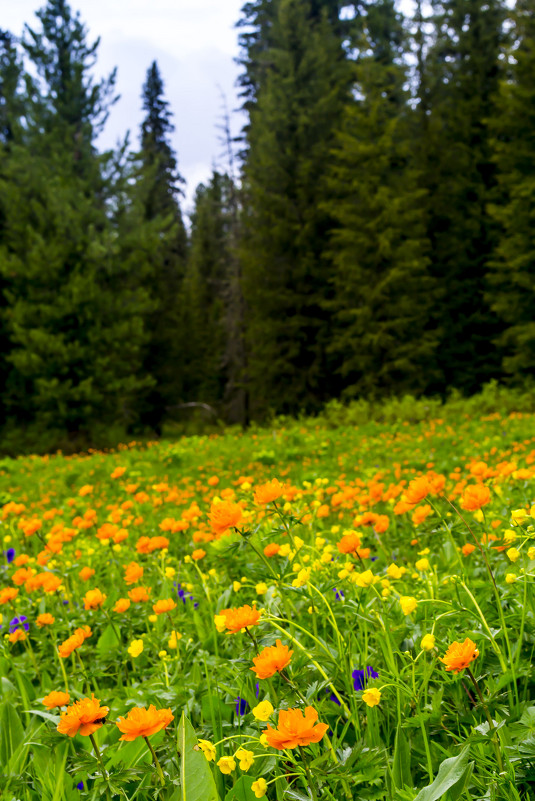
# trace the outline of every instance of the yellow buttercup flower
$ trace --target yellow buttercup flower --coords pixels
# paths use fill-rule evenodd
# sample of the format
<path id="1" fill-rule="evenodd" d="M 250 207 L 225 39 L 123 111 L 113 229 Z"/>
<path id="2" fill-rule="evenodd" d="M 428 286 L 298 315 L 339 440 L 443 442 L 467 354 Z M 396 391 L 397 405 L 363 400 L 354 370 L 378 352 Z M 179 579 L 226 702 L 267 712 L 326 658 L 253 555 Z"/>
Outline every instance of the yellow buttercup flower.
<path id="1" fill-rule="evenodd" d="M 252 709 L 252 712 L 255 718 L 256 719 L 264 722 L 268 720 L 273 713 L 274 708 L 270 702 L 265 699 Z"/>
<path id="2" fill-rule="evenodd" d="M 369 688 L 364 691 L 362 695 L 362 699 L 368 707 L 373 707 L 379 704 L 381 697 L 381 693 L 378 689 L 374 688 Z"/>
<path id="3" fill-rule="evenodd" d="M 417 601 L 414 597 L 408 596 L 401 596 L 399 600 L 404 615 L 409 615 L 416 609 L 417 605 Z"/>
<path id="4" fill-rule="evenodd" d="M 262 595 L 266 593 L 268 589 L 268 585 L 264 582 L 259 582 L 255 587 L 256 592 L 258 595 Z"/>
<path id="5" fill-rule="evenodd" d="M 251 786 L 256 798 L 260 799 L 264 797 L 266 793 L 267 789 L 267 783 L 265 779 L 261 778 L 253 782 Z"/>
<path id="6" fill-rule="evenodd" d="M 416 560 L 415 566 L 417 570 L 422 571 L 426 571 L 429 569 L 430 565 L 429 561 L 427 558 L 423 558 L 417 561 Z"/>
<path id="7" fill-rule="evenodd" d="M 506 554 L 510 561 L 515 562 L 519 559 L 520 555 L 520 553 L 517 548 L 513 547 L 512 547 L 507 550 Z"/>
<path id="8" fill-rule="evenodd" d="M 234 770 L 236 769 L 236 763 L 234 757 L 223 757 L 218 760 L 217 764 L 221 772 L 222 773 L 228 775 Z"/>
<path id="9" fill-rule="evenodd" d="M 136 639 L 138 640 L 133 640 L 128 649 L 128 652 L 132 658 L 136 658 L 142 653 L 144 648 L 144 644 L 142 639 Z"/>
<path id="10" fill-rule="evenodd" d="M 510 584 L 515 583 L 517 579 L 517 575 L 514 573 L 507 573 L 505 577 L 505 579 L 506 583 Z"/>
<path id="11" fill-rule="evenodd" d="M 208 761 L 215 761 L 216 751 L 215 747 L 212 743 L 207 740 L 203 739 L 199 739 L 198 744 L 199 748 L 203 751 L 204 755 Z"/>
<path id="12" fill-rule="evenodd" d="M 435 643 L 436 639 L 434 635 L 430 634 L 425 634 L 420 643 L 422 650 L 429 651 L 435 647 Z"/>
<path id="13" fill-rule="evenodd" d="M 239 766 L 241 771 L 247 772 L 254 763 L 254 752 L 241 747 L 235 752 L 235 757 L 239 762 Z"/>

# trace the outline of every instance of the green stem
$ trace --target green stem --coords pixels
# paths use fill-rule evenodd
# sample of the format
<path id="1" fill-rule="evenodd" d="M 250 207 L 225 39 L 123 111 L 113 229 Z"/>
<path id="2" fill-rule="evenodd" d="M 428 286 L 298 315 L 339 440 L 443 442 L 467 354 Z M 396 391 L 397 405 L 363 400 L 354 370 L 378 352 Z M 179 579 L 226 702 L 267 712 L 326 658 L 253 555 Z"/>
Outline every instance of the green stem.
<path id="1" fill-rule="evenodd" d="M 465 669 L 473 684 L 485 713 L 489 727 L 489 733 L 493 732 L 492 740 L 494 747 L 500 773 L 503 773 L 503 763 L 497 735 L 496 729 L 488 708 L 485 702 L 477 681 L 474 676 L 471 670 L 467 667 Z"/>
<path id="2" fill-rule="evenodd" d="M 161 766 L 154 750 L 148 738 L 149 737 L 144 736 L 143 739 L 144 739 L 151 754 L 153 762 L 157 771 L 162 786 L 165 786 L 165 778 Z"/>
<path id="3" fill-rule="evenodd" d="M 111 796 L 109 784 L 109 778 L 104 766 L 101 754 L 93 734 L 89 735 L 98 762 L 101 770 L 103 779 L 106 784 L 106 796 L 109 801 L 111 801 Z"/>
<path id="4" fill-rule="evenodd" d="M 308 787 L 312 794 L 314 801 L 318 801 L 318 797 L 312 779 L 306 759 L 303 749 L 301 745 L 298 746 L 304 767 L 308 783 Z"/>

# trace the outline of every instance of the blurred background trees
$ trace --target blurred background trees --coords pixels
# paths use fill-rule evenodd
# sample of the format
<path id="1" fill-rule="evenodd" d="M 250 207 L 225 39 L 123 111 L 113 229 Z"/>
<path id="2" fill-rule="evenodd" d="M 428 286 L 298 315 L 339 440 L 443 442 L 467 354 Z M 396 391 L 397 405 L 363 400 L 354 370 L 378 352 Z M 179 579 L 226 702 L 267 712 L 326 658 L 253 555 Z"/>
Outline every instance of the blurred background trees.
<path id="1" fill-rule="evenodd" d="M 94 77 L 99 41 L 90 41 L 81 17 L 65 0 L 48 0 L 18 42 L 8 31 L 0 31 L 0 404 L 3 451 L 40 450 L 111 444 L 128 435 L 156 434 L 183 409 L 198 405 L 222 419 L 243 424 L 278 413 L 314 412 L 334 397 L 375 399 L 404 393 L 445 395 L 453 388 L 470 395 L 491 379 L 522 385 L 535 373 L 535 322 L 531 307 L 535 269 L 535 28 L 534 0 L 519 0 L 513 8 L 503 0 L 431 0 L 408 18 L 392 0 L 250 0 L 237 21 L 241 71 L 239 86 L 247 121 L 238 142 L 226 141 L 232 158 L 197 188 L 189 220 L 183 210 L 183 182 L 172 146 L 173 116 L 158 63 L 149 65 L 140 96 L 144 115 L 137 149 L 127 139 L 116 151 L 100 152 L 95 143 L 114 101 L 115 72 L 100 81 Z M 235 176 L 231 150 L 236 149 L 241 173 Z"/>

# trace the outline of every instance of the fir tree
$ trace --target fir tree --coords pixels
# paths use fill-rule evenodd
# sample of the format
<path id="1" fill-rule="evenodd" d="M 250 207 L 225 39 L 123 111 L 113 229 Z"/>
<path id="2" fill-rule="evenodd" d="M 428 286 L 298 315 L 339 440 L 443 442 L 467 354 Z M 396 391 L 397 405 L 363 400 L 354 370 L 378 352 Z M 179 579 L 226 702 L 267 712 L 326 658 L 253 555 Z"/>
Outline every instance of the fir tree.
<path id="1" fill-rule="evenodd" d="M 178 200 L 183 180 L 177 169 L 177 160 L 169 140 L 174 128 L 168 103 L 164 97 L 164 85 L 156 62 L 153 62 L 147 73 L 142 95 L 145 117 L 141 126 L 141 158 L 144 168 L 144 175 L 141 186 L 145 211 L 145 219 L 150 222 L 159 220 L 162 243 L 159 261 L 155 264 L 149 287 L 154 303 L 154 309 L 148 320 L 148 329 L 151 333 L 145 360 L 145 370 L 155 378 L 155 384 L 143 403 L 142 423 L 151 427 L 158 434 L 169 407 L 178 404 L 183 395 L 184 370 L 182 362 L 183 334 L 181 293 L 187 254 L 187 237 Z"/>
<path id="2" fill-rule="evenodd" d="M 494 157 L 498 172 L 498 189 L 490 209 L 491 216 L 499 226 L 499 239 L 490 264 L 488 300 L 506 326 L 499 343 L 503 350 L 505 371 L 517 380 L 535 376 L 535 327 L 532 304 L 535 275 L 535 235 L 533 223 L 535 216 L 535 88 L 533 80 L 535 73 L 535 5 L 533 0 L 519 0 L 513 13 L 512 39 L 514 43 L 509 80 L 502 82 L 496 117 L 492 121 Z"/>
<path id="3" fill-rule="evenodd" d="M 245 169 L 245 232 L 241 251 L 244 293 L 247 309 L 248 353 L 248 377 L 257 413 L 264 413 L 270 408 L 283 412 L 294 412 L 302 408 L 313 409 L 333 393 L 325 353 L 330 334 L 330 320 L 324 302 L 329 293 L 329 279 L 323 252 L 330 221 L 324 210 L 326 159 L 347 97 L 350 78 L 340 40 L 325 15 L 314 15 L 308 2 L 281 0 L 272 33 L 273 46 L 268 52 L 270 67 L 259 90 L 248 137 L 250 149 Z"/>

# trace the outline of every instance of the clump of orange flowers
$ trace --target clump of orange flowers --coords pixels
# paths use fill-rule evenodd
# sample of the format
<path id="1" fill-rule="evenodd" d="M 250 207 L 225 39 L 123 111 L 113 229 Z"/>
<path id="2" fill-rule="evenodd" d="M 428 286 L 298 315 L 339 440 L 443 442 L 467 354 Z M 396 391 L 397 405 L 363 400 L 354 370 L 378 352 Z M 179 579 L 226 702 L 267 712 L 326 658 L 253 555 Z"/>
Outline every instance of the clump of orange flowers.
<path id="1" fill-rule="evenodd" d="M 95 589 L 87 591 L 84 597 L 84 606 L 85 610 L 92 610 L 100 608 L 105 601 L 107 597 L 106 595 L 102 593 L 100 589 L 96 588 Z"/>
<path id="2" fill-rule="evenodd" d="M 491 496 L 489 488 L 482 484 L 476 484 L 467 486 L 461 498 L 461 507 L 468 511 L 476 511 L 491 501 Z"/>
<path id="3" fill-rule="evenodd" d="M 141 707 L 136 707 L 130 710 L 126 717 L 119 717 L 116 724 L 119 729 L 122 733 L 120 740 L 127 741 L 132 741 L 138 737 L 147 737 L 167 727 L 174 717 L 170 709 L 164 709 L 158 710 L 151 704 L 148 709 Z"/>
<path id="4" fill-rule="evenodd" d="M 439 658 L 446 666 L 446 671 L 451 671 L 458 673 L 469 666 L 479 655 L 479 651 L 476 646 L 475 642 L 468 638 L 462 643 L 455 641 L 449 646 L 443 658 Z"/>
<path id="5" fill-rule="evenodd" d="M 221 536 L 226 533 L 229 529 L 238 527 L 242 521 L 243 517 L 243 511 L 240 505 L 231 501 L 225 500 L 218 503 L 212 504 L 209 516 L 210 523 L 213 531 L 216 535 Z"/>
<path id="6" fill-rule="evenodd" d="M 58 732 L 73 737 L 78 733 L 84 736 L 88 736 L 92 734 L 102 726 L 109 711 L 109 708 L 105 706 L 100 706 L 100 701 L 92 695 L 91 699 L 87 698 L 82 699 L 69 706 L 62 716 L 57 728 Z"/>
<path id="7" fill-rule="evenodd" d="M 232 633 L 236 633 L 242 631 L 247 628 L 257 625 L 260 619 L 260 613 L 255 606 L 252 607 L 248 604 L 241 607 L 222 610 L 217 617 L 221 618 L 222 630 L 226 629 Z"/>
<path id="8" fill-rule="evenodd" d="M 282 644 L 281 640 L 278 639 L 275 646 L 267 647 L 262 650 L 259 655 L 253 658 L 254 667 L 250 668 L 260 680 L 272 677 L 275 673 L 280 672 L 290 663 L 293 654 L 293 650 L 289 650 L 288 646 Z"/>
<path id="9" fill-rule="evenodd" d="M 304 712 L 300 709 L 280 710 L 277 728 L 272 728 L 269 724 L 264 732 L 269 746 L 280 750 L 293 748 L 319 742 L 328 730 L 328 724 L 315 722 L 318 720 L 318 712 L 311 706 L 305 708 Z"/>
<path id="10" fill-rule="evenodd" d="M 88 626 L 84 626 L 76 629 L 74 633 L 58 647 L 58 653 L 61 658 L 66 658 L 71 655 L 73 651 L 80 647 L 87 638 L 91 636 L 92 632 Z"/>
<path id="11" fill-rule="evenodd" d="M 270 481 L 257 487 L 254 494 L 254 502 L 260 505 L 265 505 L 278 499 L 282 494 L 284 490 L 284 487 L 278 479 L 275 478 Z"/>

